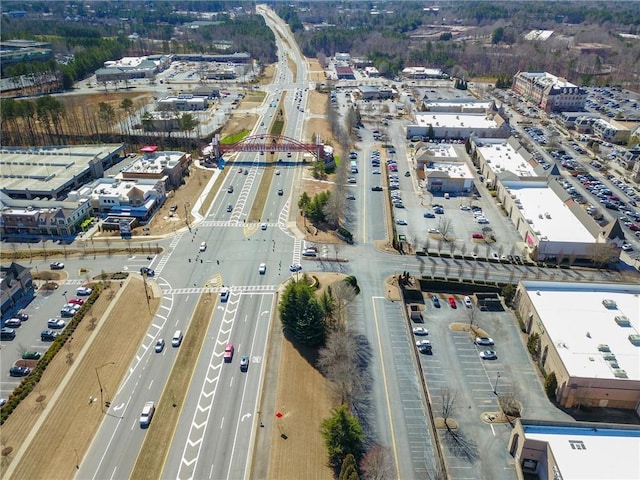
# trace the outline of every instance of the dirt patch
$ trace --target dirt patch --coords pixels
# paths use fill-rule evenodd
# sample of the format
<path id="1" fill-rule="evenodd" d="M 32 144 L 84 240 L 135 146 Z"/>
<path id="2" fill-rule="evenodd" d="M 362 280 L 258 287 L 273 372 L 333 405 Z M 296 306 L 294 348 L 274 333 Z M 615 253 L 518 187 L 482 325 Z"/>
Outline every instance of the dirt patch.
<path id="1" fill-rule="evenodd" d="M 325 71 L 320 64 L 317 59 L 311 58 L 307 58 L 308 64 L 308 79 L 313 82 L 324 82 L 326 79 Z"/>
<path id="2" fill-rule="evenodd" d="M 257 114 L 237 113 L 231 115 L 221 130 L 221 138 L 233 135 L 246 130 L 250 131 L 254 128 L 258 118 Z"/>
<path id="3" fill-rule="evenodd" d="M 449 329 L 452 331 L 458 331 L 469 332 L 472 339 L 476 337 L 489 337 L 488 333 L 481 328 L 476 326 L 471 326 L 467 323 L 460 323 L 454 322 L 449 325 Z"/>
<path id="4" fill-rule="evenodd" d="M 306 120 L 305 129 L 304 139 L 311 141 L 314 134 L 317 136 L 319 135 L 324 144 L 335 144 L 337 143 L 333 138 L 328 122 L 325 118 L 312 117 Z"/>
<path id="5" fill-rule="evenodd" d="M 103 417 L 99 386 L 96 380 L 96 367 L 100 368 L 100 378 L 103 390 L 102 401 L 110 401 L 127 370 L 153 317 L 146 305 L 144 289 L 140 277 L 131 277 L 107 316 L 103 316 L 120 288 L 119 282 L 111 282 L 111 289 L 105 289 L 80 324 L 71 338 L 47 368 L 37 387 L 17 408 L 2 427 L 2 449 L 11 446 L 17 452 L 59 388 L 61 392 L 24 455 L 18 460 L 11 478 L 52 478 L 52 471 L 56 478 L 73 478 L 78 460 L 83 458 Z M 82 349 L 91 340 L 91 345 L 67 384 L 61 383 Z M 160 300 L 153 297 L 150 301 L 150 311 L 156 311 Z M 90 337 L 97 327 L 101 328 L 94 338 Z M 3 468 L 6 461 L 12 461 L 10 456 L 3 460 Z M 94 402 L 88 402 L 88 398 L 96 398 Z M 136 318 L 137 322 L 131 322 L 130 318 Z"/>
<path id="6" fill-rule="evenodd" d="M 391 301 L 402 301 L 402 297 L 397 281 L 396 277 L 392 276 L 385 279 L 385 286 L 386 298 Z"/>
<path id="7" fill-rule="evenodd" d="M 446 423 L 445 425 L 445 422 L 443 418 L 435 418 L 434 420 L 434 424 L 437 430 L 438 429 L 446 429 L 457 430 L 458 426 L 457 422 L 453 419 L 451 418 L 447 418 Z"/>
<path id="8" fill-rule="evenodd" d="M 315 91 L 310 91 L 309 96 L 308 107 L 311 113 L 317 115 L 322 115 L 326 114 L 327 104 L 327 94 L 322 93 Z"/>
<path id="9" fill-rule="evenodd" d="M 273 428 L 271 432 L 269 464 L 267 478 L 274 479 L 301 479 L 305 478 L 324 479 L 334 479 L 332 470 L 327 464 L 327 454 L 323 438 L 320 433 L 320 426 L 323 420 L 331 415 L 331 409 L 339 403 L 329 395 L 329 383 L 294 345 L 280 334 L 282 327 L 278 319 L 274 324 L 274 328 L 279 330 L 278 337 L 283 342 L 278 365 L 278 379 L 274 409 Z M 343 279 L 344 275 L 334 273 L 314 274 L 321 284 L 321 289 Z M 279 419 L 276 414 L 282 414 Z"/>

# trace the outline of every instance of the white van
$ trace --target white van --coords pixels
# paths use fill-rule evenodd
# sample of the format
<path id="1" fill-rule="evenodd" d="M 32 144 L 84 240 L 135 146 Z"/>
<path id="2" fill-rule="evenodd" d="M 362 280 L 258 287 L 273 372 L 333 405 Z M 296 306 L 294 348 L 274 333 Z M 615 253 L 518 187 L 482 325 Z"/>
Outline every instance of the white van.
<path id="1" fill-rule="evenodd" d="M 207 247 L 207 246 L 206 242 L 203 242 L 200 244 L 199 251 L 202 252 L 206 251 Z"/>
<path id="2" fill-rule="evenodd" d="M 183 337 L 183 335 L 181 331 L 179 330 L 177 330 L 172 338 L 172 346 L 175 347 L 179 347 L 181 344 Z"/>

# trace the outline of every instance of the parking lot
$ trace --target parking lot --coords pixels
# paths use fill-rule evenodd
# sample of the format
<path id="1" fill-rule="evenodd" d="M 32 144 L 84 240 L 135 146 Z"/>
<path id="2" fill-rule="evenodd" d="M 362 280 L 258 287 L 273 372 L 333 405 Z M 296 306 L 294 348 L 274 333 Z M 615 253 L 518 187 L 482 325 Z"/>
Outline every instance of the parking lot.
<path id="1" fill-rule="evenodd" d="M 0 362 L 2 366 L 2 371 L 0 377 L 0 398 L 6 399 L 18 384 L 22 381 L 21 377 L 9 375 L 9 368 L 18 362 L 18 365 L 34 366 L 37 360 L 21 360 L 24 352 L 36 352 L 43 355 L 55 337 L 48 335 L 49 340 L 43 340 L 42 331 L 52 331 L 54 335 L 61 332 L 73 315 L 62 314 L 63 307 L 69 302 L 86 297 L 76 295 L 77 285 L 64 285 L 56 290 L 48 291 L 38 290 L 34 298 L 26 307 L 19 311 L 28 315 L 28 320 L 22 321 L 19 327 L 15 327 L 15 337 L 11 340 L 2 340 L 0 344 Z"/>
<path id="2" fill-rule="evenodd" d="M 412 343 L 427 338 L 432 344 L 432 354 L 420 354 L 419 358 L 431 399 L 435 417 L 445 417 L 443 403 L 449 406 L 449 416 L 459 425 L 454 435 L 443 429 L 439 430 L 452 478 L 513 478 L 514 473 L 510 466 L 507 448 L 509 424 L 489 421 L 500 412 L 498 397 L 513 398 L 519 402 L 527 415 L 541 416 L 558 415 L 548 409 L 549 403 L 542 389 L 535 367 L 531 362 L 521 339 L 515 318 L 510 312 L 479 311 L 472 295 L 473 308 L 464 307 L 463 296 L 440 293 L 425 293 L 425 309 L 422 313 L 423 322 L 412 323 L 428 330 L 428 336 L 413 336 Z M 487 332 L 494 342 L 492 346 L 475 345 L 471 334 L 454 328 L 454 324 L 468 325 L 472 318 L 473 323 Z M 482 360 L 480 353 L 487 350 L 494 350 L 498 358 L 491 360 Z M 430 295 L 438 296 L 440 308 L 435 307 Z M 453 295 L 457 309 L 451 307 L 448 300 Z M 492 458 L 492 462 L 485 462 L 483 458 Z"/>

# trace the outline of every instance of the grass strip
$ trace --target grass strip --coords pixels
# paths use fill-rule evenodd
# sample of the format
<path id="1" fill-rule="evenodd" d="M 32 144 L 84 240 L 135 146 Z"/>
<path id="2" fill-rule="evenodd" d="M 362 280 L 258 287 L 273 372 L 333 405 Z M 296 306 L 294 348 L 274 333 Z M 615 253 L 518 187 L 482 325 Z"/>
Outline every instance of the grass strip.
<path id="1" fill-rule="evenodd" d="M 224 137 L 220 140 L 220 144 L 225 145 L 229 145 L 237 142 L 241 140 L 246 137 L 249 133 L 249 129 L 244 129 L 238 132 Z"/>
<path id="2" fill-rule="evenodd" d="M 162 478 L 162 474 L 166 460 L 191 381 L 194 369 L 200 354 L 218 296 L 215 294 L 203 293 L 199 300 L 181 346 L 176 360 L 157 406 L 156 412 L 149 428 L 132 472 L 129 478 L 133 480 L 155 478 Z"/>

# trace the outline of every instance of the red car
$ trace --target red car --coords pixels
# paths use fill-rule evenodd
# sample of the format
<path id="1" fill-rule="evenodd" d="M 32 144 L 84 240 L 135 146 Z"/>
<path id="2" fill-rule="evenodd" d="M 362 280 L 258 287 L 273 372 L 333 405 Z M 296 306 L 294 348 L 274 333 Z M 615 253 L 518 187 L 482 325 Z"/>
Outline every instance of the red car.
<path id="1" fill-rule="evenodd" d="M 84 300 L 77 298 L 70 298 L 68 302 L 69 304 L 82 305 L 84 304 Z"/>
<path id="2" fill-rule="evenodd" d="M 483 239 L 484 237 L 484 235 L 479 233 L 473 233 L 472 236 L 473 239 Z"/>
<path id="3" fill-rule="evenodd" d="M 454 297 L 448 297 L 448 301 L 452 309 L 457 309 L 457 306 L 456 301 Z"/>
<path id="4" fill-rule="evenodd" d="M 632 231 L 640 231 L 640 225 L 632 223 L 629 227 Z"/>
<path id="5" fill-rule="evenodd" d="M 224 362 L 229 363 L 231 362 L 233 357 L 234 351 L 234 344 L 230 343 L 226 345 L 226 346 L 223 358 L 224 358 Z"/>

